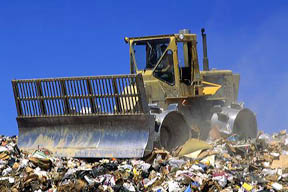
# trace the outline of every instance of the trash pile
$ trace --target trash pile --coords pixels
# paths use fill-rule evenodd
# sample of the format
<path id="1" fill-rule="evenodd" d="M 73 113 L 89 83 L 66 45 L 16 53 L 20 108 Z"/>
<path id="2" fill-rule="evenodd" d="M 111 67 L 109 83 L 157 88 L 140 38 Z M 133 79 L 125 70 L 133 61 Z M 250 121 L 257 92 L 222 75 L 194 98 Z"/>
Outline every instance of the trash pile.
<path id="1" fill-rule="evenodd" d="M 17 146 L 17 137 L 10 137 L 0 136 L 0 191 L 35 191 L 39 192 L 44 191 L 52 192 L 71 191 L 111 191 L 120 192 L 137 191 L 174 192 L 183 191 L 187 192 L 198 191 L 213 191 L 230 192 L 234 191 L 243 192 L 288 191 L 288 135 L 285 130 L 271 136 L 262 133 L 255 139 L 242 139 L 237 135 L 232 135 L 209 142 L 209 143 L 195 139 L 190 139 L 182 146 L 170 153 L 164 150 L 156 149 L 148 156 L 141 159 L 88 159 L 62 158 L 54 157 L 50 151 L 40 148 L 33 153 L 29 153 L 20 150 Z"/>

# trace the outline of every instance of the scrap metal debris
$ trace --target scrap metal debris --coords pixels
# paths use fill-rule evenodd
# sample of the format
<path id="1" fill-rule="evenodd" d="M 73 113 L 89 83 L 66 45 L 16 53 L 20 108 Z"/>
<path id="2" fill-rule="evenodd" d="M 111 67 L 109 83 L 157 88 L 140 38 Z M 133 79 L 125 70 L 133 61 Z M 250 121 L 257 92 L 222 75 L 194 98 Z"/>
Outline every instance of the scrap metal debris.
<path id="1" fill-rule="evenodd" d="M 206 143 L 202 141 L 192 140 L 187 142 L 171 153 L 160 149 L 156 149 L 147 157 L 140 159 L 83 159 L 56 157 L 48 150 L 40 148 L 33 153 L 29 153 L 21 150 L 17 147 L 17 136 L 11 137 L 0 136 L 0 191 L 35 191 L 39 192 L 44 191 L 53 192 L 60 191 L 112 191 L 121 192 L 136 191 L 175 192 L 181 191 L 190 192 L 194 191 L 249 192 L 288 191 L 288 135 L 285 130 L 279 133 L 271 135 L 261 133 L 256 139 L 248 139 L 242 140 L 236 135 L 231 135 L 226 138 L 218 138 L 217 140 Z"/>

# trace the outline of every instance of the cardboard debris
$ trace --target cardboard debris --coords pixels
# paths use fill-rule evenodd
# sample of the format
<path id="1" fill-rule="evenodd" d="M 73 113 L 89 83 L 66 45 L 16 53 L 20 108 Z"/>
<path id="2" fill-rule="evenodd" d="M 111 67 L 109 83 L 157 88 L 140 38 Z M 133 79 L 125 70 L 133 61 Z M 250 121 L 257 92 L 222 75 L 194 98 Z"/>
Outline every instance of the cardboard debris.
<path id="1" fill-rule="evenodd" d="M 288 168 L 288 155 L 280 155 L 279 160 L 273 160 L 271 167 L 271 168 L 275 169 L 273 168 L 279 168 L 283 169 Z"/>
<path id="2" fill-rule="evenodd" d="M 203 151 L 202 150 L 199 150 L 195 151 L 191 153 L 184 155 L 186 157 L 194 159 L 197 159 L 199 154 Z"/>
<path id="3" fill-rule="evenodd" d="M 192 139 L 187 140 L 183 146 L 182 146 L 180 151 L 178 155 L 180 157 L 185 155 L 189 155 L 189 154 L 194 152 L 197 151 L 211 148 L 212 146 L 206 142 L 198 139 L 190 138 Z"/>

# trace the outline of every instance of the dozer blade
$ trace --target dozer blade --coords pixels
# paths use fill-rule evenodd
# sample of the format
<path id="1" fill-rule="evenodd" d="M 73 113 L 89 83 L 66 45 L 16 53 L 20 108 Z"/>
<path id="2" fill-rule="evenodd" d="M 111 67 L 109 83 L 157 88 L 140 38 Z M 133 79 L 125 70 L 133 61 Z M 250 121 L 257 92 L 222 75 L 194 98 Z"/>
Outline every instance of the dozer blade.
<path id="1" fill-rule="evenodd" d="M 118 158 L 129 157 L 143 157 L 149 138 L 149 128 L 154 125 L 154 119 L 147 115 L 136 115 L 134 116 L 111 116 L 95 117 L 91 116 L 81 117 L 62 117 L 18 119 L 19 131 L 19 139 L 18 144 L 23 149 L 30 150 L 34 150 L 39 147 L 43 147 L 48 149 L 58 156 L 83 157 L 114 157 Z"/>
<path id="2" fill-rule="evenodd" d="M 141 75 L 119 75 L 117 76 L 107 76 L 68 78 L 42 79 L 26 80 L 16 80 L 12 81 L 18 115 L 17 120 L 19 132 L 18 146 L 22 149 L 30 151 L 42 147 L 46 148 L 59 156 L 94 158 L 107 157 L 124 158 L 141 157 L 152 150 L 153 146 L 153 131 L 155 123 L 154 117 L 150 115 L 146 99 L 143 81 Z"/>

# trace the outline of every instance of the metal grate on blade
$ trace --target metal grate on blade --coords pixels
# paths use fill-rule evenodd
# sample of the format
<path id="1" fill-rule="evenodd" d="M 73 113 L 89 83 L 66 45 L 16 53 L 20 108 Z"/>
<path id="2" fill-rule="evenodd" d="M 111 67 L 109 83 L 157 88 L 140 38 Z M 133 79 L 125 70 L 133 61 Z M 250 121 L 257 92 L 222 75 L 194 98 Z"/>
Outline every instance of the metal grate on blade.
<path id="1" fill-rule="evenodd" d="M 75 115 L 77 116 L 92 115 L 139 114 L 148 113 L 148 107 L 146 99 L 143 80 L 141 74 L 133 74 L 129 75 L 99 76 L 80 77 L 41 79 L 21 80 L 13 80 L 12 83 L 15 100 L 17 109 L 18 117 L 38 117 Z"/>

